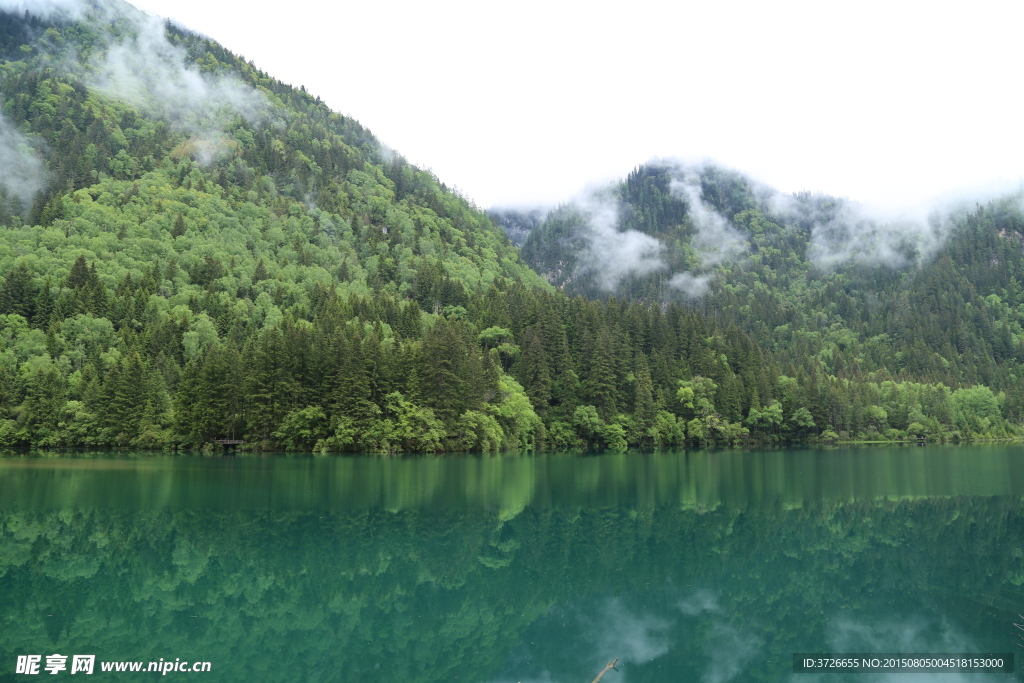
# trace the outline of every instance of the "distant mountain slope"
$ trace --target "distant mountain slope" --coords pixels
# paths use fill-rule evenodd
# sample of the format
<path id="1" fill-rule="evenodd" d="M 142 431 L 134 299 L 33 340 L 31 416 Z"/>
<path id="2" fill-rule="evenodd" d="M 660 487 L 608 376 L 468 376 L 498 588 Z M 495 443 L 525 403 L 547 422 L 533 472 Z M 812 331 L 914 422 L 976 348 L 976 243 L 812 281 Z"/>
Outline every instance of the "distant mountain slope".
<path id="1" fill-rule="evenodd" d="M 748 331 L 787 373 L 818 368 L 825 374 L 856 379 L 877 371 L 884 377 L 942 382 L 952 386 L 981 383 L 1009 390 L 1015 415 L 1023 409 L 1018 388 L 1024 383 L 1024 227 L 1019 194 L 920 220 L 876 218 L 852 202 L 823 195 L 782 196 L 739 174 L 712 167 L 699 168 L 653 164 L 638 168 L 623 181 L 586 201 L 555 209 L 528 236 L 521 251 L 528 262 L 566 293 L 654 301 L 682 301 L 725 324 L 736 324 Z"/>
<path id="2" fill-rule="evenodd" d="M 487 211 L 489 216 L 497 225 L 503 229 L 515 246 L 522 246 L 530 233 L 544 221 L 547 211 L 540 209 L 527 209 L 523 210 L 511 209 L 492 208 Z"/>

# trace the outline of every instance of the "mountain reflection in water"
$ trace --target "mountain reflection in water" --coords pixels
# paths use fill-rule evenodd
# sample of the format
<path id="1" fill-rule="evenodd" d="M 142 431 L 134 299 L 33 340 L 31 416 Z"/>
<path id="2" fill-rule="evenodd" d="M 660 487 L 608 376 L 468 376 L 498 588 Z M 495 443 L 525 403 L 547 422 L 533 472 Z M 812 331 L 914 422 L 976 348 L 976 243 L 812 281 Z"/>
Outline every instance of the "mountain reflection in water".
<path id="1" fill-rule="evenodd" d="M 210 660 L 206 681 L 590 681 L 613 657 L 621 660 L 601 681 L 818 681 L 812 674 L 792 674 L 793 652 L 1015 652 L 1024 656 L 1012 622 L 1024 608 L 1024 460 L 1020 446 L 800 450 L 439 458 L 208 458 L 131 455 L 0 459 L 0 681 L 13 680 L 18 654 L 97 654 L 97 660 Z M 1019 675 L 971 675 L 963 680 L 1019 680 Z M 850 681 L 899 680 L 858 673 Z"/>

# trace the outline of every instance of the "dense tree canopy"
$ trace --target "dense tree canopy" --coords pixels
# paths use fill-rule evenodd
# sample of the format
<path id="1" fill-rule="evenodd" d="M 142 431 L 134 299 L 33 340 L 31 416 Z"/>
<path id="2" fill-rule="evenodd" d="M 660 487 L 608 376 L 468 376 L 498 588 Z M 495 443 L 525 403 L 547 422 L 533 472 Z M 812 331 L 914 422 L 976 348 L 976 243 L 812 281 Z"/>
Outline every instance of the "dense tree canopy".
<path id="1" fill-rule="evenodd" d="M 706 178 L 705 197 L 757 237 L 748 266 L 721 261 L 722 276 L 704 300 L 663 301 L 657 279 L 632 278 L 617 298 L 581 287 L 590 300 L 557 291 L 525 263 L 507 236 L 481 211 L 380 144 L 356 122 L 332 112 L 313 95 L 276 81 L 216 44 L 107 1 L 75 20 L 4 13 L 0 22 L 0 152 L 14 163 L 0 181 L 0 446 L 69 446 L 202 447 L 219 437 L 246 441 L 247 448 L 393 452 L 555 447 L 613 447 L 810 439 L 1012 436 L 1022 416 L 1019 251 L 1020 217 L 1002 205 L 979 210 L 918 278 L 877 267 L 812 276 L 804 259 L 806 228 L 775 224 L 740 179 L 724 174 Z M 623 184 L 627 227 L 677 239 L 679 259 L 691 258 L 687 206 L 667 190 L 667 178 L 644 169 Z M 580 237 L 571 214 L 555 213 L 532 231 L 522 253 L 550 275 L 539 257 L 568 258 Z M 551 278 L 571 293 L 582 279 Z"/>

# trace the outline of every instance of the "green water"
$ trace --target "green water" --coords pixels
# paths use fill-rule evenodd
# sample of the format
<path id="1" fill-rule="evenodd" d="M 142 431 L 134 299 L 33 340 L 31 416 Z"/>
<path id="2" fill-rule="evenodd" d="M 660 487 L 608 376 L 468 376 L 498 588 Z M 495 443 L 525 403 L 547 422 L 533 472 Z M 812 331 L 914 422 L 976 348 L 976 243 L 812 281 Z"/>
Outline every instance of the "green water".
<path id="1" fill-rule="evenodd" d="M 160 674 L 100 672 L 101 661 L 210 661 L 209 673 L 168 672 L 167 677 L 208 681 L 591 682 L 609 659 L 621 658 L 601 683 L 659 681 L 1021 680 L 1022 661 L 1014 674 L 793 675 L 794 652 L 1012 652 L 1024 659 L 1014 622 L 1024 610 L 1024 450 L 1019 445 L 605 455 L 432 458 L 210 458 L 121 454 L 0 458 L 0 681 L 57 680 L 70 672 L 15 675 L 18 655 L 96 654 L 98 680 L 148 680 Z"/>

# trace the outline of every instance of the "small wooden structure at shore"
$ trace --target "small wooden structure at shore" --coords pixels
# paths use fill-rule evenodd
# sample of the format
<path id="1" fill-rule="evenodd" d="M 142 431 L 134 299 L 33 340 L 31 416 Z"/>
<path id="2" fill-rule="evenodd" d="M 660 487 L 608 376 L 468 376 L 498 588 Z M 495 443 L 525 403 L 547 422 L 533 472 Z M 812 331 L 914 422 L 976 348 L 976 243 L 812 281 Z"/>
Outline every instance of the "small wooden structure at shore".
<path id="1" fill-rule="evenodd" d="M 232 439 L 214 439 L 213 443 L 217 444 L 223 447 L 225 453 L 232 452 L 236 450 L 238 446 L 243 444 L 244 440 Z"/>

